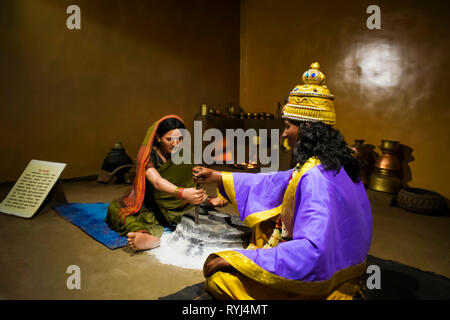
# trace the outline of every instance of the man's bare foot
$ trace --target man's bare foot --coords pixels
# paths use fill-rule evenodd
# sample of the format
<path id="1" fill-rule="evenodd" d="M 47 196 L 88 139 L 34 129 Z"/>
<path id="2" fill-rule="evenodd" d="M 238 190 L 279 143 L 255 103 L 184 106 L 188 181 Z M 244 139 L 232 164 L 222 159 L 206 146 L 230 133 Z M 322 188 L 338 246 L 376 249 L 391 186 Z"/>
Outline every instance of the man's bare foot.
<path id="1" fill-rule="evenodd" d="M 148 233 L 138 232 L 131 232 L 127 234 L 127 240 L 130 247 L 133 251 L 139 251 L 152 249 L 159 246 L 160 242 L 160 238 L 149 234 Z"/>
<path id="2" fill-rule="evenodd" d="M 224 200 L 219 197 L 214 197 L 216 198 L 212 198 L 209 200 L 209 204 L 214 207 L 223 207 L 227 205 L 228 203 L 228 201 Z"/>

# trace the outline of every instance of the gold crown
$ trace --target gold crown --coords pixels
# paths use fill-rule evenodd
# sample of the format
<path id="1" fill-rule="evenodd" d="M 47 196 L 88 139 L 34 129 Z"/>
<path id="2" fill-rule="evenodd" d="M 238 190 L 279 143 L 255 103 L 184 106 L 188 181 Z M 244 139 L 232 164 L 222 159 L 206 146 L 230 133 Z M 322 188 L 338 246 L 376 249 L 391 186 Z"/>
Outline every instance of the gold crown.
<path id="1" fill-rule="evenodd" d="M 282 112 L 283 114 L 283 118 L 299 121 L 321 121 L 329 125 L 334 125 L 335 123 L 334 96 L 324 84 L 326 79 L 325 75 L 321 72 L 319 63 L 316 62 L 311 64 L 310 69 L 305 72 L 302 77 L 303 83 L 302 85 L 297 85 L 290 93 L 288 103 L 284 105 Z"/>

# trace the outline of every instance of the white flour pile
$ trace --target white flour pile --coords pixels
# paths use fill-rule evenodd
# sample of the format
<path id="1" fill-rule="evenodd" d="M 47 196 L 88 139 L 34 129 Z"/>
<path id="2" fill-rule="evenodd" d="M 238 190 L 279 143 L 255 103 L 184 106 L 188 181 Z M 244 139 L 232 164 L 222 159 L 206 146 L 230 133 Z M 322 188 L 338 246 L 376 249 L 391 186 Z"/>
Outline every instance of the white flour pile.
<path id="1" fill-rule="evenodd" d="M 243 249 L 241 248 L 229 248 L 200 244 L 195 244 L 185 239 L 176 236 L 175 232 L 165 231 L 162 236 L 160 242 L 160 246 L 154 249 L 147 251 L 149 254 L 153 255 L 163 264 L 167 264 L 190 269 L 202 270 L 205 261 L 209 254 L 221 251 L 237 249 Z"/>

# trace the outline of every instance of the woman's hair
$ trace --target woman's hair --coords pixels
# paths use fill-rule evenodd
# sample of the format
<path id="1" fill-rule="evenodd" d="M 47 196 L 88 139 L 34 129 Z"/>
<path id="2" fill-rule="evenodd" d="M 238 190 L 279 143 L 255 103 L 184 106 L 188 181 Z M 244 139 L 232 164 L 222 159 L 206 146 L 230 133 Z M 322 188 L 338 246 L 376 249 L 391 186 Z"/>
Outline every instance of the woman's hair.
<path id="1" fill-rule="evenodd" d="M 157 130 L 157 134 L 160 138 L 161 137 L 166 133 L 171 130 L 176 129 L 185 129 L 185 125 L 179 120 L 175 118 L 170 118 L 163 120 L 159 125 Z"/>
<path id="2" fill-rule="evenodd" d="M 299 122 L 288 120 L 293 124 L 299 127 L 299 140 L 293 151 L 294 156 L 297 162 L 303 165 L 310 157 L 315 156 L 319 159 L 325 170 L 331 170 L 339 172 L 342 166 L 351 179 L 355 182 L 359 182 L 361 165 L 358 159 L 352 155 L 352 150 L 348 147 L 343 135 L 336 129 L 321 122 Z"/>

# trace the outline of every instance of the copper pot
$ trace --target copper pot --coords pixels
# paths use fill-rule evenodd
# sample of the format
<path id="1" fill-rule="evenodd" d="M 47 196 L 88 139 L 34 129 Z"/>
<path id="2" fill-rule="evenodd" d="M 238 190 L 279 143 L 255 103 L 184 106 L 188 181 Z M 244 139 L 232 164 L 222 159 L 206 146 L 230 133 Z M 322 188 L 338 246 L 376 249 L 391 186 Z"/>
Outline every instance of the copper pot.
<path id="1" fill-rule="evenodd" d="M 384 153 L 376 160 L 375 165 L 375 167 L 381 169 L 392 171 L 399 171 L 401 168 L 400 163 L 398 159 L 394 154 L 388 153 Z"/>
<path id="2" fill-rule="evenodd" d="M 399 141 L 382 140 L 381 146 L 379 147 L 383 153 L 375 162 L 375 168 L 393 171 L 397 172 L 401 170 L 401 166 L 396 154 L 398 150 Z"/>
<path id="3" fill-rule="evenodd" d="M 369 188 L 378 191 L 393 193 L 399 192 L 402 187 L 402 183 L 398 176 L 400 172 L 401 168 L 400 162 L 397 156 L 399 141 L 383 140 L 382 141 L 380 148 L 383 153 L 375 162 L 375 167 L 374 171 L 370 177 Z"/>

